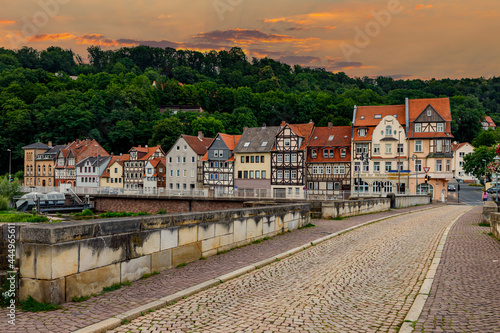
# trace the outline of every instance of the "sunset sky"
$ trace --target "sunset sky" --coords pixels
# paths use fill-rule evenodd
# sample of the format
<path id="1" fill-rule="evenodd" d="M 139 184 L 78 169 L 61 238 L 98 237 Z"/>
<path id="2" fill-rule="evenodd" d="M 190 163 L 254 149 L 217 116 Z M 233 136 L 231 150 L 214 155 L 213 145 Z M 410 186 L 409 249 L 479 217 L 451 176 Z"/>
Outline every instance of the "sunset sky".
<path id="1" fill-rule="evenodd" d="M 498 0 L 360 0 L 356 1 L 338 0 L 184 0 L 123 0 L 119 1 L 85 0 L 0 0 L 2 10 L 0 14 L 0 47 L 15 49 L 25 45 L 40 49 L 53 45 L 69 48 L 86 58 L 86 48 L 93 44 L 108 49 L 144 44 L 152 46 L 182 48 L 204 51 L 226 49 L 236 46 L 243 48 L 249 58 L 266 56 L 291 64 L 325 68 L 330 71 L 343 71 L 352 76 L 391 76 L 395 78 L 451 78 L 500 76 L 500 4 Z"/>

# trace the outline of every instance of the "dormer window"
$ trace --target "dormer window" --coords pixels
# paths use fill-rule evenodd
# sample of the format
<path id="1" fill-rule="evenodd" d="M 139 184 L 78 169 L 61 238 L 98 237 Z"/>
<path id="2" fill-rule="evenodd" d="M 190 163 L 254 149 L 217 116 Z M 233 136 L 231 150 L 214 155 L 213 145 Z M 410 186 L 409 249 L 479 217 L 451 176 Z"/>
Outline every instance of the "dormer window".
<path id="1" fill-rule="evenodd" d="M 328 139 L 328 141 L 332 141 L 334 137 L 334 135 L 330 135 Z"/>
<path id="2" fill-rule="evenodd" d="M 362 114 L 360 117 L 361 120 L 364 120 L 365 118 L 364 114 L 363 116 Z"/>
<path id="3" fill-rule="evenodd" d="M 313 149 L 311 152 L 312 159 L 313 158 L 317 158 L 317 150 Z"/>
<path id="4" fill-rule="evenodd" d="M 361 137 L 365 137 L 367 133 L 367 129 L 366 128 L 362 128 L 358 130 L 359 136 Z"/>
<path id="5" fill-rule="evenodd" d="M 385 134 L 388 136 L 388 135 L 392 135 L 392 127 L 390 126 L 386 126 Z"/>
<path id="6" fill-rule="evenodd" d="M 247 142 L 244 143 L 244 147 L 247 148 L 245 147 L 249 147 L 250 144 L 251 143 L 247 141 Z"/>
<path id="7" fill-rule="evenodd" d="M 261 147 L 266 147 L 268 143 L 268 141 L 265 141 L 261 143 Z"/>
<path id="8" fill-rule="evenodd" d="M 380 114 L 375 114 L 374 117 L 374 119 L 381 119 L 382 117 L 382 115 Z"/>

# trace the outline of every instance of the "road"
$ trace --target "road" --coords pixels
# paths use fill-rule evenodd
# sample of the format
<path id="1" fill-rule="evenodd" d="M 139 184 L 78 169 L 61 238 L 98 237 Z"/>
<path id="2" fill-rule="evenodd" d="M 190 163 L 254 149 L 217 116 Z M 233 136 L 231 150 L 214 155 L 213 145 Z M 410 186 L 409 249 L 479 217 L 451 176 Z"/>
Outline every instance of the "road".
<path id="1" fill-rule="evenodd" d="M 460 191 L 448 192 L 448 202 L 451 203 L 457 201 L 457 197 L 460 202 L 469 205 L 482 205 L 482 187 L 470 186 L 466 184 L 460 184 Z M 489 195 L 491 201 L 491 194 L 490 196 Z"/>
<path id="2" fill-rule="evenodd" d="M 353 230 L 280 261 L 182 300 L 174 304 L 145 315 L 117 328 L 111 332 L 349 332 L 394 332 L 400 327 L 422 283 L 442 233 L 452 220 L 469 208 L 465 206 L 445 206 L 440 208 L 391 218 Z"/>

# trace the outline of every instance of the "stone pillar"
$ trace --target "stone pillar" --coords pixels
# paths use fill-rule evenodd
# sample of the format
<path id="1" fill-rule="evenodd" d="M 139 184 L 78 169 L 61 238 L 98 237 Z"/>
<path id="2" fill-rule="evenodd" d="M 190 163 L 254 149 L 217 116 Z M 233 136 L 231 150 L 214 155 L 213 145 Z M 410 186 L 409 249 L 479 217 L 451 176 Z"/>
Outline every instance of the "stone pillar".
<path id="1" fill-rule="evenodd" d="M 491 214 L 493 213 L 497 213 L 498 211 L 498 207 L 495 202 L 491 201 L 486 201 L 484 207 L 483 205 L 482 218 L 482 222 L 491 224 Z"/>

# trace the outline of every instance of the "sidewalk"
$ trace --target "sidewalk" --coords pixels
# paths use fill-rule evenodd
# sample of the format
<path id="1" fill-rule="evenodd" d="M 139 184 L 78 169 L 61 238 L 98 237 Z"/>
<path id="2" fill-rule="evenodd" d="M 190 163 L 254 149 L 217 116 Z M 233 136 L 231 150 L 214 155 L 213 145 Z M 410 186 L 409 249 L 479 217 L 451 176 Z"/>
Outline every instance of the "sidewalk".
<path id="1" fill-rule="evenodd" d="M 433 285 L 420 317 L 416 324 L 414 332 L 500 332 L 500 242 L 487 234 L 491 231 L 489 227 L 480 227 L 482 206 L 477 206 L 456 221 L 450 231 L 443 251 L 441 263 L 438 267 Z"/>
<path id="2" fill-rule="evenodd" d="M 257 244 L 253 244 L 202 260 L 190 263 L 184 267 L 169 270 L 143 280 L 133 282 L 131 286 L 97 296 L 80 303 L 65 303 L 60 310 L 49 312 L 33 313 L 20 311 L 16 315 L 16 324 L 14 328 L 7 323 L 6 309 L 0 309 L 0 316 L 5 319 L 0 322 L 0 332 L 71 332 L 113 317 L 130 310 L 204 282 L 235 271 L 249 265 L 269 258 L 328 235 L 354 226 L 378 219 L 413 211 L 437 207 L 441 204 L 427 205 L 347 218 L 343 220 L 311 220 L 316 227 L 297 230 L 275 237 Z"/>

